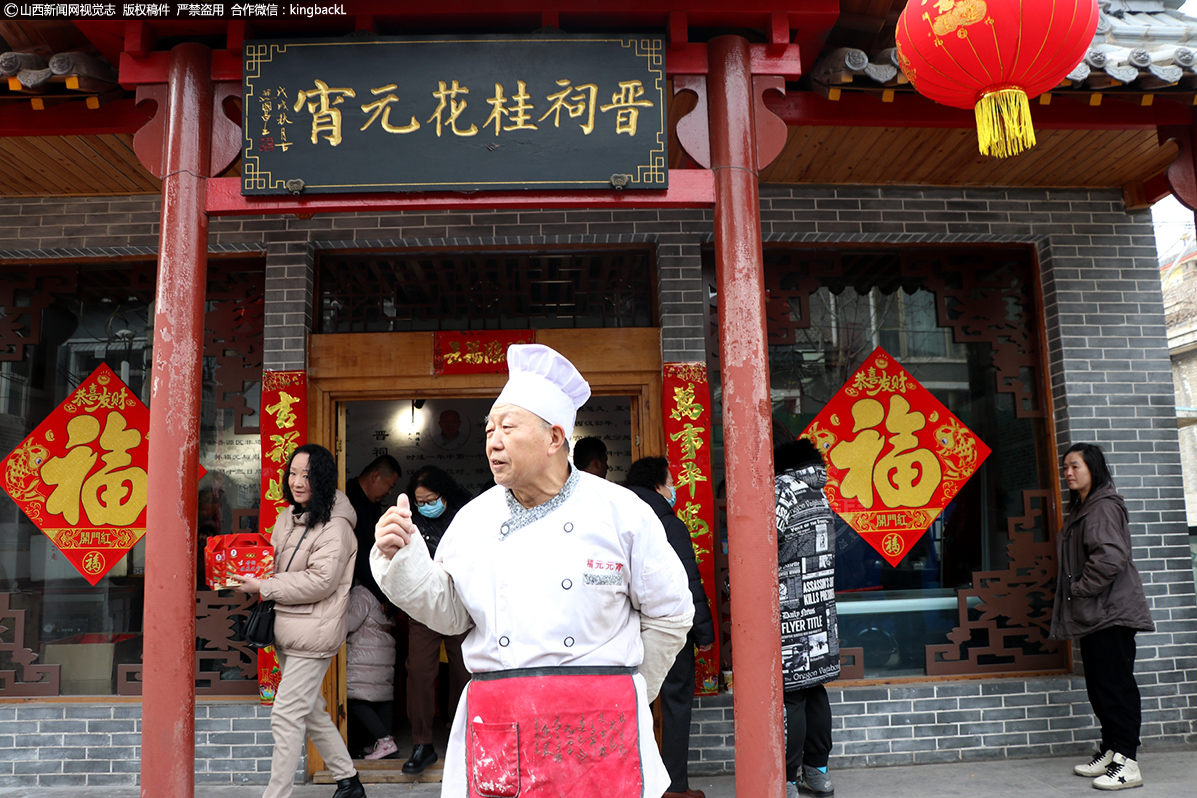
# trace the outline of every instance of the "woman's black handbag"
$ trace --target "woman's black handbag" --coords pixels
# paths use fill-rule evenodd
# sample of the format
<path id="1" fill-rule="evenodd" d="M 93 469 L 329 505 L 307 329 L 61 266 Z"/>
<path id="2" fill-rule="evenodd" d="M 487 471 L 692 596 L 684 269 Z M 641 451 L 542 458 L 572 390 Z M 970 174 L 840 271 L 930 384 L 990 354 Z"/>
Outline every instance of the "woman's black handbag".
<path id="1" fill-rule="evenodd" d="M 275 602 L 271 600 L 260 600 L 249 612 L 245 628 L 244 638 L 247 645 L 252 648 L 259 649 L 273 645 L 274 637 Z"/>
<path id="2" fill-rule="evenodd" d="M 275 600 L 260 600 L 250 611 L 247 618 L 244 634 L 244 639 L 249 648 L 260 649 L 274 645 Z M 289 569 L 309 529 L 305 528 L 289 560 L 285 571 Z"/>

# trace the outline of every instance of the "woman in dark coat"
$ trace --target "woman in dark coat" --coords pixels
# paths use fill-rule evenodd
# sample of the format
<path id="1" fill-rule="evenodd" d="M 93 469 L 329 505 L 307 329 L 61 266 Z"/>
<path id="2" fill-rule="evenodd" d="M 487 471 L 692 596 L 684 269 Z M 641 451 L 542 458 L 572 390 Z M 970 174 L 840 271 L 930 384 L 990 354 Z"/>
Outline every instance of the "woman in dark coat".
<path id="1" fill-rule="evenodd" d="M 463 688 L 470 678 L 463 661 L 461 645 L 465 635 L 445 636 L 410 618 L 408 629 L 409 652 L 407 659 L 407 710 L 412 729 L 413 753 L 401 769 L 409 775 L 421 773 L 438 759 L 433 743 L 432 725 L 435 712 L 435 685 L 440 663 L 439 652 L 443 641 L 448 661 L 450 674 L 450 707 L 456 707 Z M 418 513 L 414 520 L 432 555 L 457 512 L 472 497 L 443 470 L 434 466 L 424 466 L 411 476 L 406 491 L 411 508 Z"/>
<path id="2" fill-rule="evenodd" d="M 1141 720 L 1140 694 L 1133 672 L 1136 653 L 1135 632 L 1155 629 L 1139 575 L 1133 562 L 1127 510 L 1122 496 L 1116 492 L 1102 450 L 1094 444 L 1074 444 L 1066 453 L 1063 460 L 1064 476 L 1070 492 L 1069 510 L 1058 543 L 1058 573 L 1050 637 L 1079 639 L 1088 696 L 1101 727 L 1102 739 L 1092 760 L 1073 769 L 1077 775 L 1094 778 L 1093 787 L 1115 790 L 1141 786 L 1143 781 L 1136 759 Z"/>
<path id="3" fill-rule="evenodd" d="M 687 640 L 666 677 L 660 690 L 662 719 L 661 755 L 671 780 L 670 788 L 662 798 L 705 798 L 702 791 L 689 789 L 687 773 L 691 716 L 695 679 L 694 646 L 706 651 L 715 641 L 715 631 L 712 616 L 699 572 L 688 528 L 674 513 L 676 494 L 666 458 L 648 457 L 635 461 L 629 469 L 625 485 L 646 502 L 662 522 L 669 542 L 681 560 L 687 574 L 695 606 L 694 622 Z"/>

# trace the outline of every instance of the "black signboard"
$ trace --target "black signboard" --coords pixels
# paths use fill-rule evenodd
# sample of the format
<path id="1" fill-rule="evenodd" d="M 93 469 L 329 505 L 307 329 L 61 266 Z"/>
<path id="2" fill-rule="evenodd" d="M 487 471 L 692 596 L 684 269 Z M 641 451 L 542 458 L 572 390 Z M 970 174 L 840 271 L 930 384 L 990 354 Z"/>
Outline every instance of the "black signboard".
<path id="1" fill-rule="evenodd" d="M 583 189 L 667 189 L 665 64 L 662 38 L 614 35 L 527 36 L 385 37 L 341 40 L 253 41 L 245 43 L 242 193 L 248 195 L 299 193 Z"/>

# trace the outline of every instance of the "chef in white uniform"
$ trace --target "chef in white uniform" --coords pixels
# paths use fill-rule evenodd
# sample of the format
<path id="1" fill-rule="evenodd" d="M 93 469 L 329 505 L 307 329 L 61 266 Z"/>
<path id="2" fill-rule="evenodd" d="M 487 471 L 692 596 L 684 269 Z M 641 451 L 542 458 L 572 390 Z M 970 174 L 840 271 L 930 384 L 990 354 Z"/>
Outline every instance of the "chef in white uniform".
<path id="1" fill-rule="evenodd" d="M 455 713 L 443 779 L 442 796 L 565 796 L 617 798 L 660 798 L 670 782 L 654 743 L 649 706 L 690 629 L 694 608 L 684 569 L 649 506 L 624 488 L 572 468 L 567 449 L 577 410 L 590 396 L 589 386 L 569 361 L 546 345 L 512 345 L 508 351 L 509 380 L 486 419 L 486 454 L 497 485 L 461 509 L 431 559 L 404 496 L 380 518 L 370 559 L 374 576 L 388 598 L 412 617 L 445 635 L 469 631 L 461 650 L 473 677 Z"/>

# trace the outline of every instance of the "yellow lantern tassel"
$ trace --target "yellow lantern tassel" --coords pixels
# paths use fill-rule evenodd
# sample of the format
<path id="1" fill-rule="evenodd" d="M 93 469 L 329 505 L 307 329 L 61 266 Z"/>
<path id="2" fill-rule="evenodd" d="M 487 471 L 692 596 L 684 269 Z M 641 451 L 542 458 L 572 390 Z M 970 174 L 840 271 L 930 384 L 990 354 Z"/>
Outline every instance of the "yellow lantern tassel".
<path id="1" fill-rule="evenodd" d="M 1011 87 L 984 93 L 975 106 L 975 111 L 979 149 L 982 154 L 1000 158 L 1010 157 L 1034 146 L 1036 142 L 1027 95 L 1021 88 Z"/>

